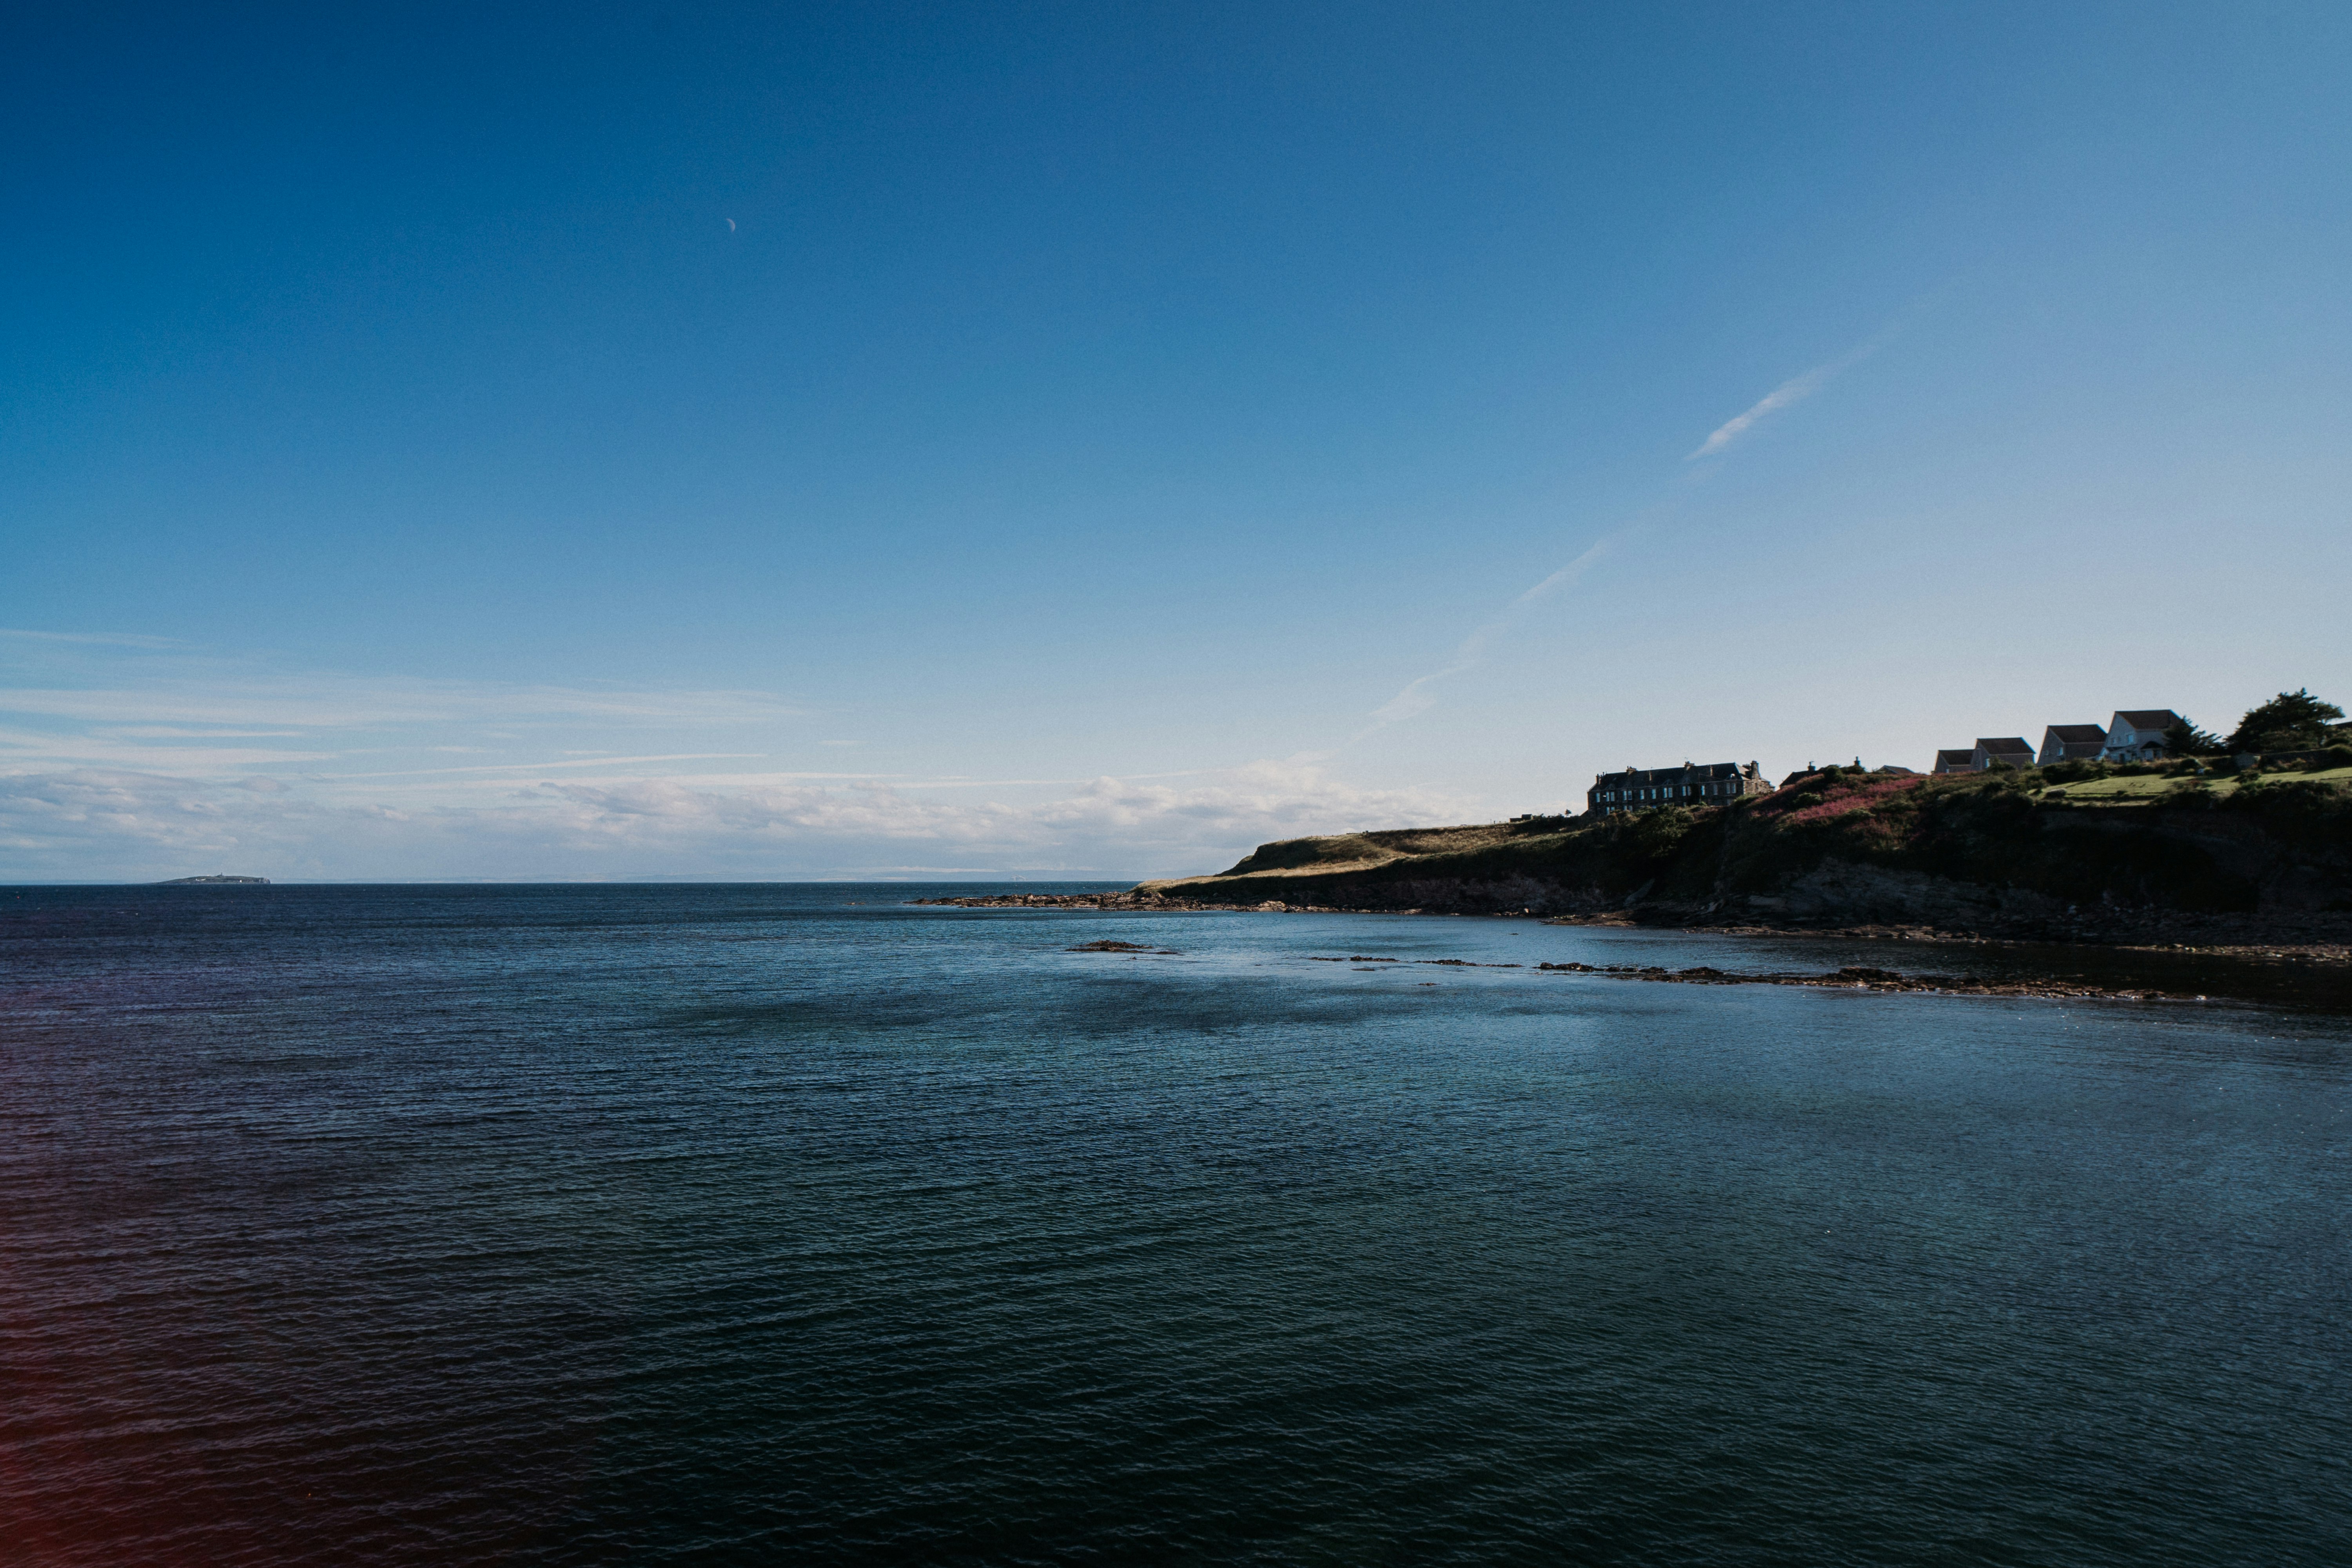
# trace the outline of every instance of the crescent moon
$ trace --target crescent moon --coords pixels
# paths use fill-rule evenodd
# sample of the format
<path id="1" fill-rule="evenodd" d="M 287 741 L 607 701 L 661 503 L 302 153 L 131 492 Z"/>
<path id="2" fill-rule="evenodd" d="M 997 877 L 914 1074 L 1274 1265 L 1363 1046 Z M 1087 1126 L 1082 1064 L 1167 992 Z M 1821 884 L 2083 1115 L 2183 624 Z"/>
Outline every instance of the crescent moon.
<path id="1" fill-rule="evenodd" d="M 725 220 L 730 232 L 735 232 L 737 228 L 736 221 L 730 218 Z"/>

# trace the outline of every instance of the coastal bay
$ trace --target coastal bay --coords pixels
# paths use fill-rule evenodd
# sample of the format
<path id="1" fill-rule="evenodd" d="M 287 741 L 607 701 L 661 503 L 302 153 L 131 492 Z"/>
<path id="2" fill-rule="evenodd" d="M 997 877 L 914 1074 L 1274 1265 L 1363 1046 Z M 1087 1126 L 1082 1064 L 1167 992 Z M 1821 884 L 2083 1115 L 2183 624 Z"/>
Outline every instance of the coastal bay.
<path id="1" fill-rule="evenodd" d="M 2352 1105 L 2352 1037 L 2341 1015 L 2290 1005 L 1890 993 L 1874 984 L 1644 984 L 1652 971 L 1753 977 L 1885 965 L 1886 942 L 1460 918 L 908 905 L 956 888 L 814 886 L 28 889 L 4 906 L 8 1313 L 0 1441 L 39 1462 L 0 1471 L 0 1508 L 48 1563 L 503 1560 L 521 1563 L 1058 1559 L 1122 1542 L 1139 1560 L 1687 1563 L 1691 1560 L 2323 1563 L 2352 1546 L 2342 1487 L 2352 1200 L 2339 1149 Z"/>

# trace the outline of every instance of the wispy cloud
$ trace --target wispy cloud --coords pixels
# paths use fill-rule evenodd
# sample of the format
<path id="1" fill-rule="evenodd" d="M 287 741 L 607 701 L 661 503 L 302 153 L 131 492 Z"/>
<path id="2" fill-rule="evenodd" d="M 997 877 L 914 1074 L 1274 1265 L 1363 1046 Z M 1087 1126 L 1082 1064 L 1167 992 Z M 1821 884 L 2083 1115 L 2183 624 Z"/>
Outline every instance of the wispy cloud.
<path id="1" fill-rule="evenodd" d="M 414 679 L 287 668 L 264 658 L 231 657 L 121 637 L 42 633 L 37 643 L 0 643 L 0 763 L 25 768 L 129 768 L 191 777 L 291 769 L 345 777 L 579 769 L 675 771 L 676 763 L 767 757 L 789 739 L 809 710 L 775 694 L 758 690 L 536 685 L 514 682 Z"/>
<path id="2" fill-rule="evenodd" d="M 1448 663 L 1412 680 L 1370 715 L 1372 722 L 1354 738 L 1360 740 L 1385 727 L 1426 711 L 1437 703 L 1437 689 L 1449 679 L 1470 672 L 1485 661 L 1489 646 L 1510 628 L 1529 605 L 1580 579 L 1591 565 L 1667 510 L 1663 503 L 1632 523 L 1605 535 L 1565 565 L 1527 590 L 1461 641 Z M 1899 330 L 1893 325 L 1848 353 L 1787 381 L 1738 416 L 1717 427 L 1684 461 L 1713 457 L 1740 438 L 1761 420 L 1810 396 L 1839 374 L 1878 352 Z"/>
<path id="3" fill-rule="evenodd" d="M 1716 455 L 1745 435 L 1760 421 L 1812 395 L 1842 373 L 1874 354 L 1892 334 L 1884 332 L 1836 360 L 1822 364 L 1780 384 L 1740 414 L 1716 428 L 1700 446 L 1685 456 L 1685 461 L 1692 461 Z"/>
<path id="4" fill-rule="evenodd" d="M 766 782 L 736 788 L 700 787 L 672 779 L 537 782 L 485 803 L 394 805 L 367 798 L 331 800 L 277 788 L 273 780 L 217 781 L 119 769 L 0 774 L 0 848 L 8 875 L 142 879 L 219 870 L 278 878 L 511 878 L 673 875 L 740 878 L 900 877 L 929 868 L 932 874 L 1120 878 L 1217 869 L 1265 839 L 1459 817 L 1464 802 L 1421 790 L 1364 790 L 1328 777 L 1311 763 L 1267 761 L 1205 774 L 1181 786 L 1110 776 L 1088 780 L 1040 801 L 914 797 L 884 782 Z"/>
<path id="5" fill-rule="evenodd" d="M 1527 609 L 1559 590 L 1572 584 L 1606 553 L 1618 536 L 1612 535 L 1593 543 L 1578 556 L 1510 601 L 1499 613 L 1476 628 L 1460 643 L 1449 663 L 1410 682 L 1392 698 L 1371 713 L 1372 722 L 1356 739 L 1427 710 L 1436 702 L 1435 687 L 1449 678 L 1468 672 L 1482 663 L 1491 644 L 1512 626 Z"/>
<path id="6" fill-rule="evenodd" d="M 602 756 L 555 762 L 534 762 L 327 774 L 320 776 L 335 780 L 368 780 L 396 777 L 415 777 L 499 772 L 540 772 L 554 770 L 637 765 L 685 761 L 732 760 L 761 756 L 757 752 L 688 752 L 626 756 Z"/>
<path id="7" fill-rule="evenodd" d="M 0 724 L 0 763 L 26 766 L 126 766 L 135 768 L 160 766 L 197 774 L 244 773 L 259 767 L 317 763 L 331 761 L 341 753 L 328 750 L 271 748 L 115 739 L 101 732 L 63 735 Z"/>
<path id="8" fill-rule="evenodd" d="M 0 674 L 0 879 L 146 879 L 222 870 L 276 878 L 903 877 L 928 866 L 963 875 L 1119 877 L 1217 869 L 1267 838 L 1461 816 L 1465 802 L 1415 791 L 1362 789 L 1328 776 L 1307 756 L 1219 771 L 1069 777 L 1017 758 L 962 773 L 847 772 L 806 732 L 816 711 L 770 692 L 572 688 L 355 677 L 171 650 L 61 646 L 12 662 L 42 677 L 11 689 Z M 823 710 L 823 725 L 837 736 L 842 712 Z M 788 772 L 796 759 L 834 769 Z"/>
<path id="9" fill-rule="evenodd" d="M 55 643 L 159 649 L 188 646 L 175 639 L 134 634 L 62 632 L 0 627 L 0 637 Z"/>
<path id="10" fill-rule="evenodd" d="M 751 723 L 801 716 L 805 710 L 770 693 L 749 691 L 602 689 L 448 681 L 407 681 L 313 673 L 262 678 L 160 672 L 137 687 L 0 688 L 0 711 L 51 716 L 88 723 L 122 724 L 165 721 L 222 725 L 289 724 L 328 729 L 365 729 L 412 723 L 557 721 L 568 721 Z"/>

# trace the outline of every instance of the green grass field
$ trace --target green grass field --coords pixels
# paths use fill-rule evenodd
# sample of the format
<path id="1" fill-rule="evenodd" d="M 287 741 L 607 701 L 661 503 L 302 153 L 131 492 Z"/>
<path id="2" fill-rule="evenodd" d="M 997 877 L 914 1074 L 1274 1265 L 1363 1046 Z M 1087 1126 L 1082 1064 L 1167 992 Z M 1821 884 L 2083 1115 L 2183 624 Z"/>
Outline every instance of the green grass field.
<path id="1" fill-rule="evenodd" d="M 2352 782 L 2352 766 L 2318 771 L 2259 774 L 2249 778 L 2200 778 L 2179 775 L 2150 775 L 2110 777 L 2049 786 L 2041 792 L 2045 798 L 2059 798 L 2087 803 L 2109 801 L 2120 804 L 2137 799 L 2151 799 L 2202 782 L 2219 795 L 2288 782 L 2323 782 L 2339 784 Z"/>

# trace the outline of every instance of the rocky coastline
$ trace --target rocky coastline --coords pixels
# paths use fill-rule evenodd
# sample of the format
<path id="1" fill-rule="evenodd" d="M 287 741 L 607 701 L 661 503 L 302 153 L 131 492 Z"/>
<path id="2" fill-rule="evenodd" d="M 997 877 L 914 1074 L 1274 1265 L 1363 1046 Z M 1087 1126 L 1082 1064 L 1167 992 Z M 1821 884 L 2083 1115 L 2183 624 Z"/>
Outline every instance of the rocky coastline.
<path id="1" fill-rule="evenodd" d="M 1345 964 L 1360 973 L 1420 970 L 1508 970 L 1545 975 L 1587 975 L 1645 983 L 1708 985 L 1769 985 L 1817 989 L 1958 996 L 2200 1004 L 2226 1000 L 2252 1000 L 2313 1006 L 2331 1012 L 2352 1012 L 2352 967 L 2279 972 L 2210 957 L 2135 965 L 2026 964 L 2021 973 L 1997 973 L 1924 972 L 1907 974 L 1884 966 L 1848 964 L 1828 972 L 1728 971 L 1705 964 L 1675 969 L 1656 964 L 1594 964 L 1579 962 L 1528 963 L 1360 953 L 1345 955 L 1308 955 L 1306 962 Z M 1182 950 L 1106 938 L 1072 946 L 1066 952 L 1139 958 L 1181 958 Z M 2016 971 L 2018 953 L 1999 953 L 2004 964 Z"/>
<path id="2" fill-rule="evenodd" d="M 2290 991 L 2352 998 L 2352 780 L 2287 778 L 2218 798 L 2189 781 L 2171 795 L 2096 805 L 2020 778 L 1888 779 L 1822 770 L 1766 796 L 1723 807 L 1364 833 L 1268 843 L 1224 872 L 1099 892 L 971 894 L 916 900 L 941 907 L 1171 914 L 1224 911 L 1517 917 L 1561 924 L 1743 936 L 1977 948 L 2032 959 L 2055 984 L 2075 977 L 2095 952 L 2135 971 L 2130 984 L 2105 992 Z"/>
<path id="3" fill-rule="evenodd" d="M 1832 913 L 1794 914 L 1710 905 L 1641 904 L 1557 912 L 1555 900 L 1501 909 L 1482 899 L 1466 907 L 1441 897 L 1423 904 L 1360 904 L 1220 900 L 1165 895 L 1145 889 L 1084 894 L 994 894 L 913 899 L 909 905 L 973 909 L 1082 910 L 1144 913 L 1254 912 L 1285 914 L 1381 914 L 1537 919 L 1547 924 L 1676 931 L 1714 935 L 2020 945 L 2081 945 L 2147 952 L 2252 957 L 2295 957 L 2352 966 L 2352 921 L 2329 913 L 2295 915 L 2210 914 L 2106 907 L 2070 917 L 2005 920 L 1996 915 L 1948 921 L 1840 920 Z"/>
<path id="4" fill-rule="evenodd" d="M 2220 795 L 2193 775 L 2093 779 L 2094 785 L 2152 786 L 2142 793 L 2084 798 L 2076 785 L 2019 775 L 1893 777 L 1829 769 L 1793 778 L 1771 795 L 1718 806 L 1351 834 L 1271 842 L 1220 874 L 1144 882 L 1130 889 L 1081 894 L 1003 893 L 930 900 L 966 907 L 1488 914 L 1727 932 L 1765 931 L 2166 947 L 2342 949 L 2352 945 L 2352 771 L 2279 775 Z"/>

